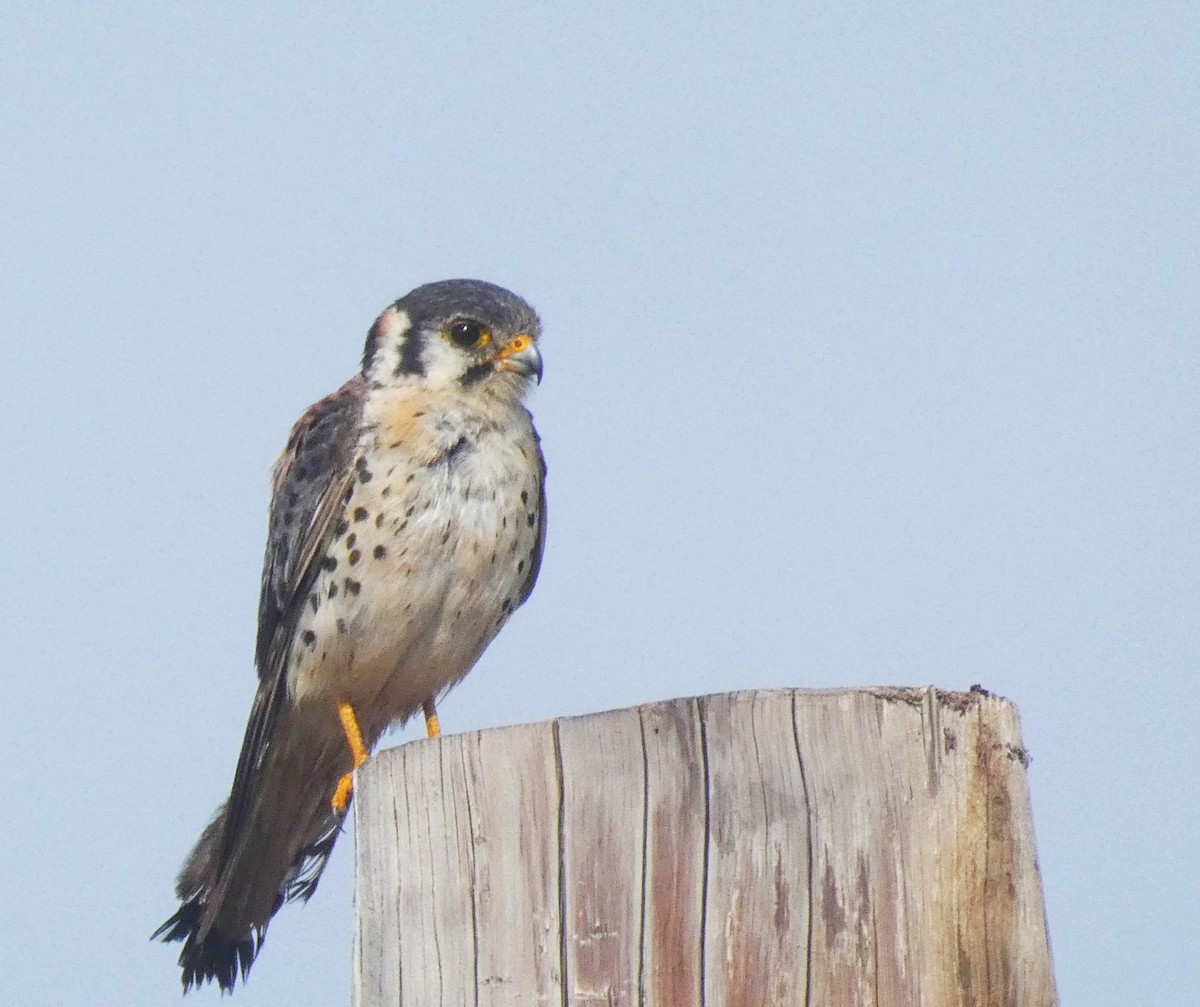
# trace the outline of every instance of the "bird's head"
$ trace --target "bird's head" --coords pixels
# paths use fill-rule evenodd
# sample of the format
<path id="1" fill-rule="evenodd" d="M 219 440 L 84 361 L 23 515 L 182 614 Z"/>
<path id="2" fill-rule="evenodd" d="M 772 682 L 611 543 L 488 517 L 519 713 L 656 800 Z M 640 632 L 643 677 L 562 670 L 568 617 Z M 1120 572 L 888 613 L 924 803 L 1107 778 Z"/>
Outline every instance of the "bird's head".
<path id="1" fill-rule="evenodd" d="M 429 388 L 476 388 L 521 398 L 532 379 L 541 382 L 542 362 L 537 343 L 542 328 L 535 312 L 522 298 L 499 286 L 479 280 L 457 279 L 421 285 L 394 303 L 381 314 L 369 331 L 363 355 L 363 374 L 372 387 L 384 387 L 416 381 Z"/>

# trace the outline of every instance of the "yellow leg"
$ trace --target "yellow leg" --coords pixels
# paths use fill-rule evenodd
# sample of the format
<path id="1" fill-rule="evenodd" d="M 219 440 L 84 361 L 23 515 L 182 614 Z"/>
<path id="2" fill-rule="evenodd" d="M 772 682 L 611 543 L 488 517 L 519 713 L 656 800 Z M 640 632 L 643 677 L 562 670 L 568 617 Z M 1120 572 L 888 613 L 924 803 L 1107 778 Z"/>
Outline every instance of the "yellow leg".
<path id="1" fill-rule="evenodd" d="M 425 717 L 428 737 L 432 738 L 441 736 L 440 726 L 435 704 L 433 699 L 429 699 L 423 702 L 423 710 Z"/>
<path id="2" fill-rule="evenodd" d="M 338 714 L 347 742 L 354 760 L 354 769 L 358 768 L 367 760 L 368 756 L 354 710 L 349 703 L 338 703 Z M 352 788 L 353 772 L 348 772 L 339 781 L 331 802 L 335 812 L 340 815 L 346 812 Z"/>

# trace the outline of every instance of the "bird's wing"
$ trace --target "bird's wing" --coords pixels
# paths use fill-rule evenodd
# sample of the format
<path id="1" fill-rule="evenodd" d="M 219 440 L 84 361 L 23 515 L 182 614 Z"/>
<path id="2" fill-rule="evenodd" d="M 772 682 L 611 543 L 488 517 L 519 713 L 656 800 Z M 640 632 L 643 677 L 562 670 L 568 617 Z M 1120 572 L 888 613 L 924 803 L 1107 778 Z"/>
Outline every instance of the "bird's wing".
<path id="1" fill-rule="evenodd" d="M 365 383 L 360 374 L 310 408 L 295 425 L 275 469 L 260 599 L 256 660 L 260 681 L 236 769 L 224 830 L 226 853 L 248 811 L 253 788 L 248 785 L 271 745 L 274 725 L 287 693 L 287 662 L 298 616 L 319 570 L 319 565 L 354 476 L 353 459 L 365 395 Z"/>

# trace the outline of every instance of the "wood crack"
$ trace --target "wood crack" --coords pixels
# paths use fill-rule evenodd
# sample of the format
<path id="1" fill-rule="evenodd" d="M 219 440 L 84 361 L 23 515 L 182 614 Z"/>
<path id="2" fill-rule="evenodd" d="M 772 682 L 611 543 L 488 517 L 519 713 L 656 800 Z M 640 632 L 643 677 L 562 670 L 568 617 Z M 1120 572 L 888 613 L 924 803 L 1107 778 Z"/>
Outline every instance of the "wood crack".
<path id="1" fill-rule="evenodd" d="M 568 964 L 568 946 L 570 926 L 567 910 L 567 898 L 565 868 L 566 845 L 565 826 L 565 794 L 562 753 L 559 720 L 554 720 L 552 726 L 554 767 L 557 790 L 557 855 L 559 918 L 559 961 L 562 1007 L 569 1007 L 570 995 Z"/>
<path id="2" fill-rule="evenodd" d="M 711 783 L 707 734 L 706 709 L 706 701 L 702 698 L 695 701 L 700 731 L 700 743 L 703 771 L 704 799 L 704 847 L 702 867 L 701 899 L 699 937 L 699 983 L 700 1007 L 706 1007 L 707 999 L 707 981 L 706 962 L 708 915 L 710 852 L 712 840 L 711 811 Z"/>
<path id="3" fill-rule="evenodd" d="M 638 717 L 640 731 L 643 778 L 642 806 L 641 867 L 641 885 L 639 914 L 640 930 L 638 943 L 639 953 L 637 968 L 637 994 L 640 1007 L 645 1007 L 646 1001 L 645 979 L 648 902 L 647 898 L 649 849 L 649 765 L 645 733 L 646 728 L 644 712 L 639 708 Z"/>
<path id="4" fill-rule="evenodd" d="M 793 740 L 800 774 L 805 808 L 807 859 L 807 895 L 806 906 L 807 912 L 806 931 L 804 1007 L 812 1007 L 812 985 L 813 965 L 815 877 L 814 842 L 814 818 L 813 803 L 805 765 L 801 750 L 796 704 L 796 693 L 794 689 L 791 694 L 791 701 Z"/>

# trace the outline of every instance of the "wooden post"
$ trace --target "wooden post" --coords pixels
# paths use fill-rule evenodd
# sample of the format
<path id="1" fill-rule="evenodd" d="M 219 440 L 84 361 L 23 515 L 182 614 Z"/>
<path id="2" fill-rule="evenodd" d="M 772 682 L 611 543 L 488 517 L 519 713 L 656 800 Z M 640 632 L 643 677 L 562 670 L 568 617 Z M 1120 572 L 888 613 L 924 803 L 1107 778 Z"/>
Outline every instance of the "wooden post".
<path id="1" fill-rule="evenodd" d="M 1012 704 L 981 692 L 951 693 L 928 689 L 750 692 L 677 700 L 590 716 L 420 741 L 380 753 L 359 770 L 355 786 L 357 850 L 355 1004 L 360 1007 L 458 1007 L 462 1005 L 626 1005 L 630 1007 L 880 1005 L 1047 1007 L 1056 1003 L 1016 711 Z"/>

